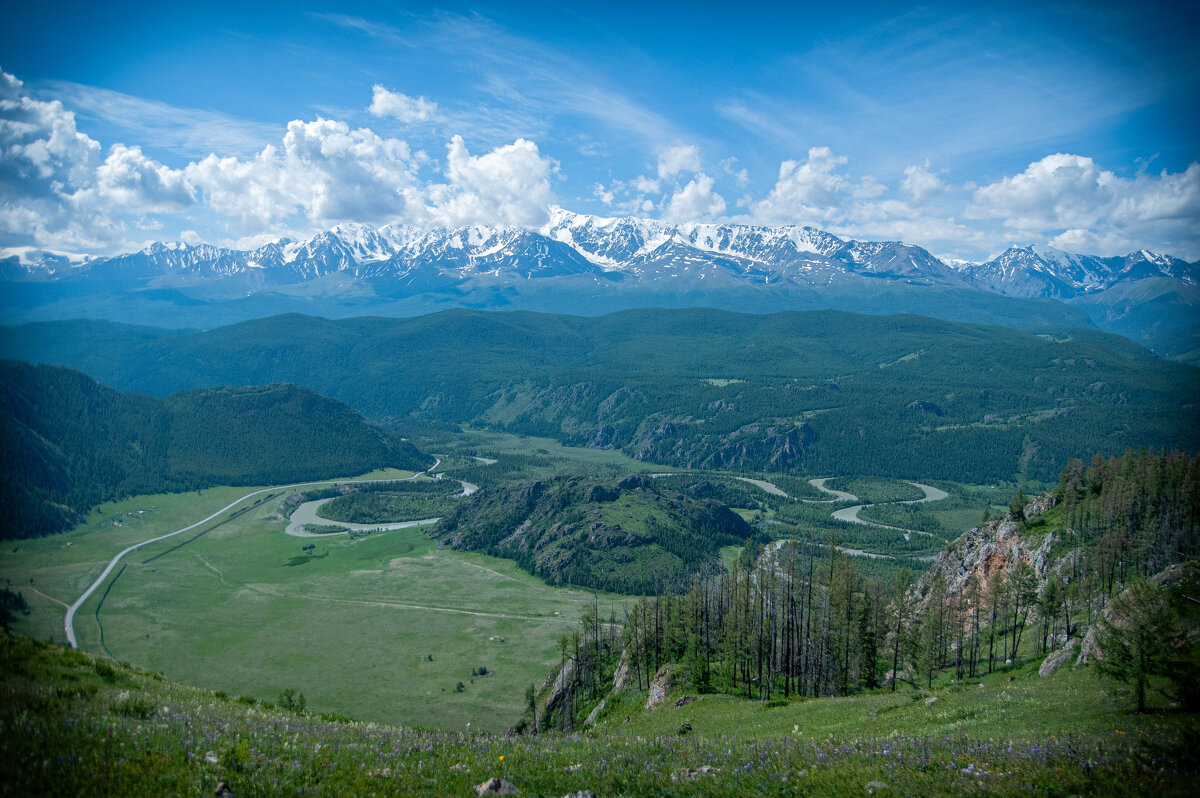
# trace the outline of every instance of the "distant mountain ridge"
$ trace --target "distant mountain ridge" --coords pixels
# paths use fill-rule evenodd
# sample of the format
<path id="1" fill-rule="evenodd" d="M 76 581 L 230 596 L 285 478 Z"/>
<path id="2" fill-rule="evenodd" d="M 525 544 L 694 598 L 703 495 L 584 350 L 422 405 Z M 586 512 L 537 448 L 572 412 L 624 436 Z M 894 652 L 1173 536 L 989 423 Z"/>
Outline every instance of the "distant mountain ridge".
<path id="1" fill-rule="evenodd" d="M 142 308 L 159 302 L 158 313 L 138 320 L 158 324 L 175 309 L 198 306 L 196 313 L 238 305 L 216 320 L 224 323 L 292 310 L 327 315 L 414 315 L 447 307 L 517 308 L 594 313 L 634 307 L 704 305 L 756 311 L 831 308 L 883 313 L 914 312 L 955 320 L 997 323 L 1029 329 L 1092 325 L 1133 338 L 1165 355 L 1193 361 L 1200 357 L 1200 332 L 1194 319 L 1200 264 L 1144 250 L 1113 259 L 1074 254 L 1043 246 L 1013 247 L 987 263 L 944 262 L 921 247 L 900 242 L 851 241 L 811 227 L 667 222 L 630 217 L 605 218 L 556 209 L 541 230 L 480 225 L 426 230 L 400 225 L 341 224 L 306 241 L 281 239 L 247 251 L 202 244 L 155 243 L 137 252 L 72 264 L 58 255 L 23 262 L 14 256 L 0 262 L 2 317 L 17 321 L 85 316 L 130 320 L 129 301 Z M 1135 286 L 1153 280 L 1158 307 L 1148 320 L 1138 313 Z M 1013 300 L 1058 300 L 1086 311 L 1015 304 L 979 296 L 977 292 Z M 116 291 L 128 303 L 79 299 Z"/>

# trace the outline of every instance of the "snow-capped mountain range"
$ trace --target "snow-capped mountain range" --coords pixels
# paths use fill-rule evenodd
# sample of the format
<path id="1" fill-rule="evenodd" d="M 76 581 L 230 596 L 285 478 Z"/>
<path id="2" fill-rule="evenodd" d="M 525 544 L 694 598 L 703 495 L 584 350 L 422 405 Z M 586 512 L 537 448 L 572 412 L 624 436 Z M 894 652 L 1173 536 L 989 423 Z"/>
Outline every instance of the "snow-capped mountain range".
<path id="1" fill-rule="evenodd" d="M 770 309 L 789 307 L 786 296 L 805 296 L 802 308 L 821 306 L 813 297 L 837 293 L 843 300 L 829 307 L 855 307 L 845 297 L 884 290 L 909 292 L 922 287 L 982 292 L 1022 299 L 1054 299 L 1082 306 L 1099 326 L 1137 338 L 1117 322 L 1130 317 L 1131 283 L 1155 289 L 1137 292 L 1138 297 L 1169 298 L 1172 309 L 1194 309 L 1200 284 L 1200 263 L 1144 251 L 1108 258 L 1074 254 L 1043 246 L 1013 247 L 988 262 L 943 261 L 920 247 L 904 243 L 847 240 L 811 227 L 666 222 L 636 218 L 604 218 L 557 209 L 541 230 L 484 226 L 426 230 L 398 225 L 341 224 L 306 241 L 283 238 L 247 252 L 205 244 L 155 243 L 138 252 L 74 263 L 55 255 L 26 260 L 13 256 L 0 261 L 0 280 L 8 286 L 7 321 L 93 312 L 88 305 L 62 299 L 86 294 L 88 284 L 100 291 L 176 293 L 200 304 L 258 297 L 257 316 L 271 311 L 270 296 L 375 297 L 376 304 L 422 296 L 429 299 L 420 309 L 460 305 L 482 307 L 501 305 L 522 294 L 540 297 L 529 308 L 557 310 L 551 297 L 581 291 L 599 302 L 595 311 L 611 309 L 604 292 L 622 294 L 624 306 L 652 304 L 672 295 L 689 297 L 692 303 L 737 307 L 727 292 L 775 292 Z M 11 286 L 34 283 L 63 285 L 57 292 L 13 291 Z M 36 314 L 21 306 L 40 301 L 56 308 Z M 898 309 L 940 315 L 911 302 Z M 1120 285 L 1120 301 L 1107 301 L 1105 293 Z M 1189 351 L 1173 343 L 1171 355 Z M 641 290 L 650 298 L 630 298 Z M 390 312 L 371 305 L 369 312 Z M 479 299 L 485 289 L 493 299 Z"/>
<path id="2" fill-rule="evenodd" d="M 542 230 L 485 226 L 426 230 L 400 225 L 341 224 L 306 241 L 283 238 L 247 252 L 205 244 L 155 243 L 137 252 L 73 263 L 59 257 L 43 257 L 27 263 L 10 257 L 3 272 L 6 280 L 78 280 L 92 278 L 222 278 L 255 274 L 263 285 L 292 285 L 336 273 L 355 278 L 409 278 L 420 272 L 455 278 L 510 275 L 521 279 L 575 275 L 651 279 L 691 272 L 698 281 L 720 275 L 765 283 L 785 281 L 825 286 L 852 275 L 913 283 L 971 287 L 1014 296 L 1064 299 L 1103 290 L 1122 280 L 1168 277 L 1194 285 L 1200 282 L 1200 264 L 1144 250 L 1113 259 L 1074 254 L 1043 246 L 1013 247 L 989 262 L 943 261 L 917 246 L 902 243 L 847 240 L 808 226 L 767 227 L 729 224 L 671 223 L 639 218 L 604 218 L 557 209 Z"/>

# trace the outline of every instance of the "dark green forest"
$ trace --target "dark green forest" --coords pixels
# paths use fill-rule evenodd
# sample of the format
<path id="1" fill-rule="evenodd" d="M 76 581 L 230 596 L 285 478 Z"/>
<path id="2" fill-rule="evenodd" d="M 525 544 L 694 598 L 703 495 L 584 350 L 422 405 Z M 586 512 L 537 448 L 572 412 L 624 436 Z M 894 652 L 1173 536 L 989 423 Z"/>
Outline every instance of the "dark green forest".
<path id="1" fill-rule="evenodd" d="M 834 311 L 788 312 L 761 316 L 693 309 L 628 311 L 588 318 L 520 312 L 447 311 L 412 319 L 361 318 L 332 321 L 289 314 L 201 332 L 162 331 L 100 322 L 44 323 L 0 330 L 0 354 L 76 367 L 117 388 L 159 395 L 212 385 L 293 382 L 345 402 L 368 417 L 405 426 L 471 424 L 498 430 L 553 437 L 566 444 L 619 449 L 641 460 L 683 467 L 818 474 L 858 473 L 983 483 L 1021 479 L 1054 480 L 1070 458 L 1146 446 L 1200 450 L 1200 425 L 1196 425 L 1200 370 L 1162 359 L 1123 338 L 1077 329 L 1051 336 L 909 316 L 866 316 Z"/>
<path id="2" fill-rule="evenodd" d="M 70 369 L 2 360 L 0 367 L 0 524 L 0 537 L 34 537 L 62 531 L 80 522 L 86 512 L 100 502 L 130 495 L 193 490 L 215 485 L 266 485 L 352 475 L 384 467 L 424 469 L 433 459 L 372 426 L 343 404 L 294 385 L 201 389 L 161 398 L 118 392 Z"/>

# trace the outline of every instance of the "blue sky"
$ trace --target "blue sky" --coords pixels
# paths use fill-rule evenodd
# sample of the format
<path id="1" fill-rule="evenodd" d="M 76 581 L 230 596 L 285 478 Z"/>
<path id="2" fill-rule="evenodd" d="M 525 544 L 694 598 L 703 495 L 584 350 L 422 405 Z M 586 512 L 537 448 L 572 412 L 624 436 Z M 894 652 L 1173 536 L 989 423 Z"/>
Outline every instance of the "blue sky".
<path id="1" fill-rule="evenodd" d="M 211 3 L 186 9 L 150 4 L 45 3 L 8 8 L 0 49 L 0 249 L 104 254 L 165 238 L 246 246 L 283 235 L 303 236 L 341 222 L 541 225 L 550 206 L 603 215 L 633 214 L 674 220 L 813 225 L 845 236 L 909 240 L 942 255 L 982 259 L 1020 242 L 1108 255 L 1144 247 L 1200 258 L 1199 12 L 1182 4 L 795 4 L 607 3 L 585 8 L 571 3 Z"/>

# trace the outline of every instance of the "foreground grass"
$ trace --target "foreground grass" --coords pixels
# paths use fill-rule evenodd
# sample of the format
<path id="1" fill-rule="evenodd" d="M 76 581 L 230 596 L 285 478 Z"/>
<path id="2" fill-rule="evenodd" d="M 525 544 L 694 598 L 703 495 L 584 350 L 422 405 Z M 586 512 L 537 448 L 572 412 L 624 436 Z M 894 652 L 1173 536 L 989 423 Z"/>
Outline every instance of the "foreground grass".
<path id="1" fill-rule="evenodd" d="M 730 702 L 722 728 L 681 736 L 662 725 L 661 717 L 675 724 L 682 710 L 662 709 L 646 714 L 647 726 L 636 720 L 609 733 L 521 738 L 407 730 L 292 714 L 251 700 L 240 700 L 172 684 L 153 674 L 63 648 L 3 634 L 0 653 L 0 794 L 79 795 L 130 795 L 211 794 L 221 780 L 239 795 L 473 795 L 472 787 L 495 775 L 508 780 L 524 795 L 558 796 L 586 789 L 597 795 L 954 795 L 977 791 L 1000 795 L 1188 795 L 1199 775 L 1194 755 L 1184 753 L 1191 727 L 1180 718 L 1144 716 L 1116 732 L 1049 737 L 878 734 L 815 738 L 803 733 L 754 730 L 752 720 L 779 712 L 748 702 Z M 854 702 L 815 701 L 784 709 L 802 724 L 809 709 L 854 706 Z M 706 766 L 713 771 L 687 775 Z"/>

